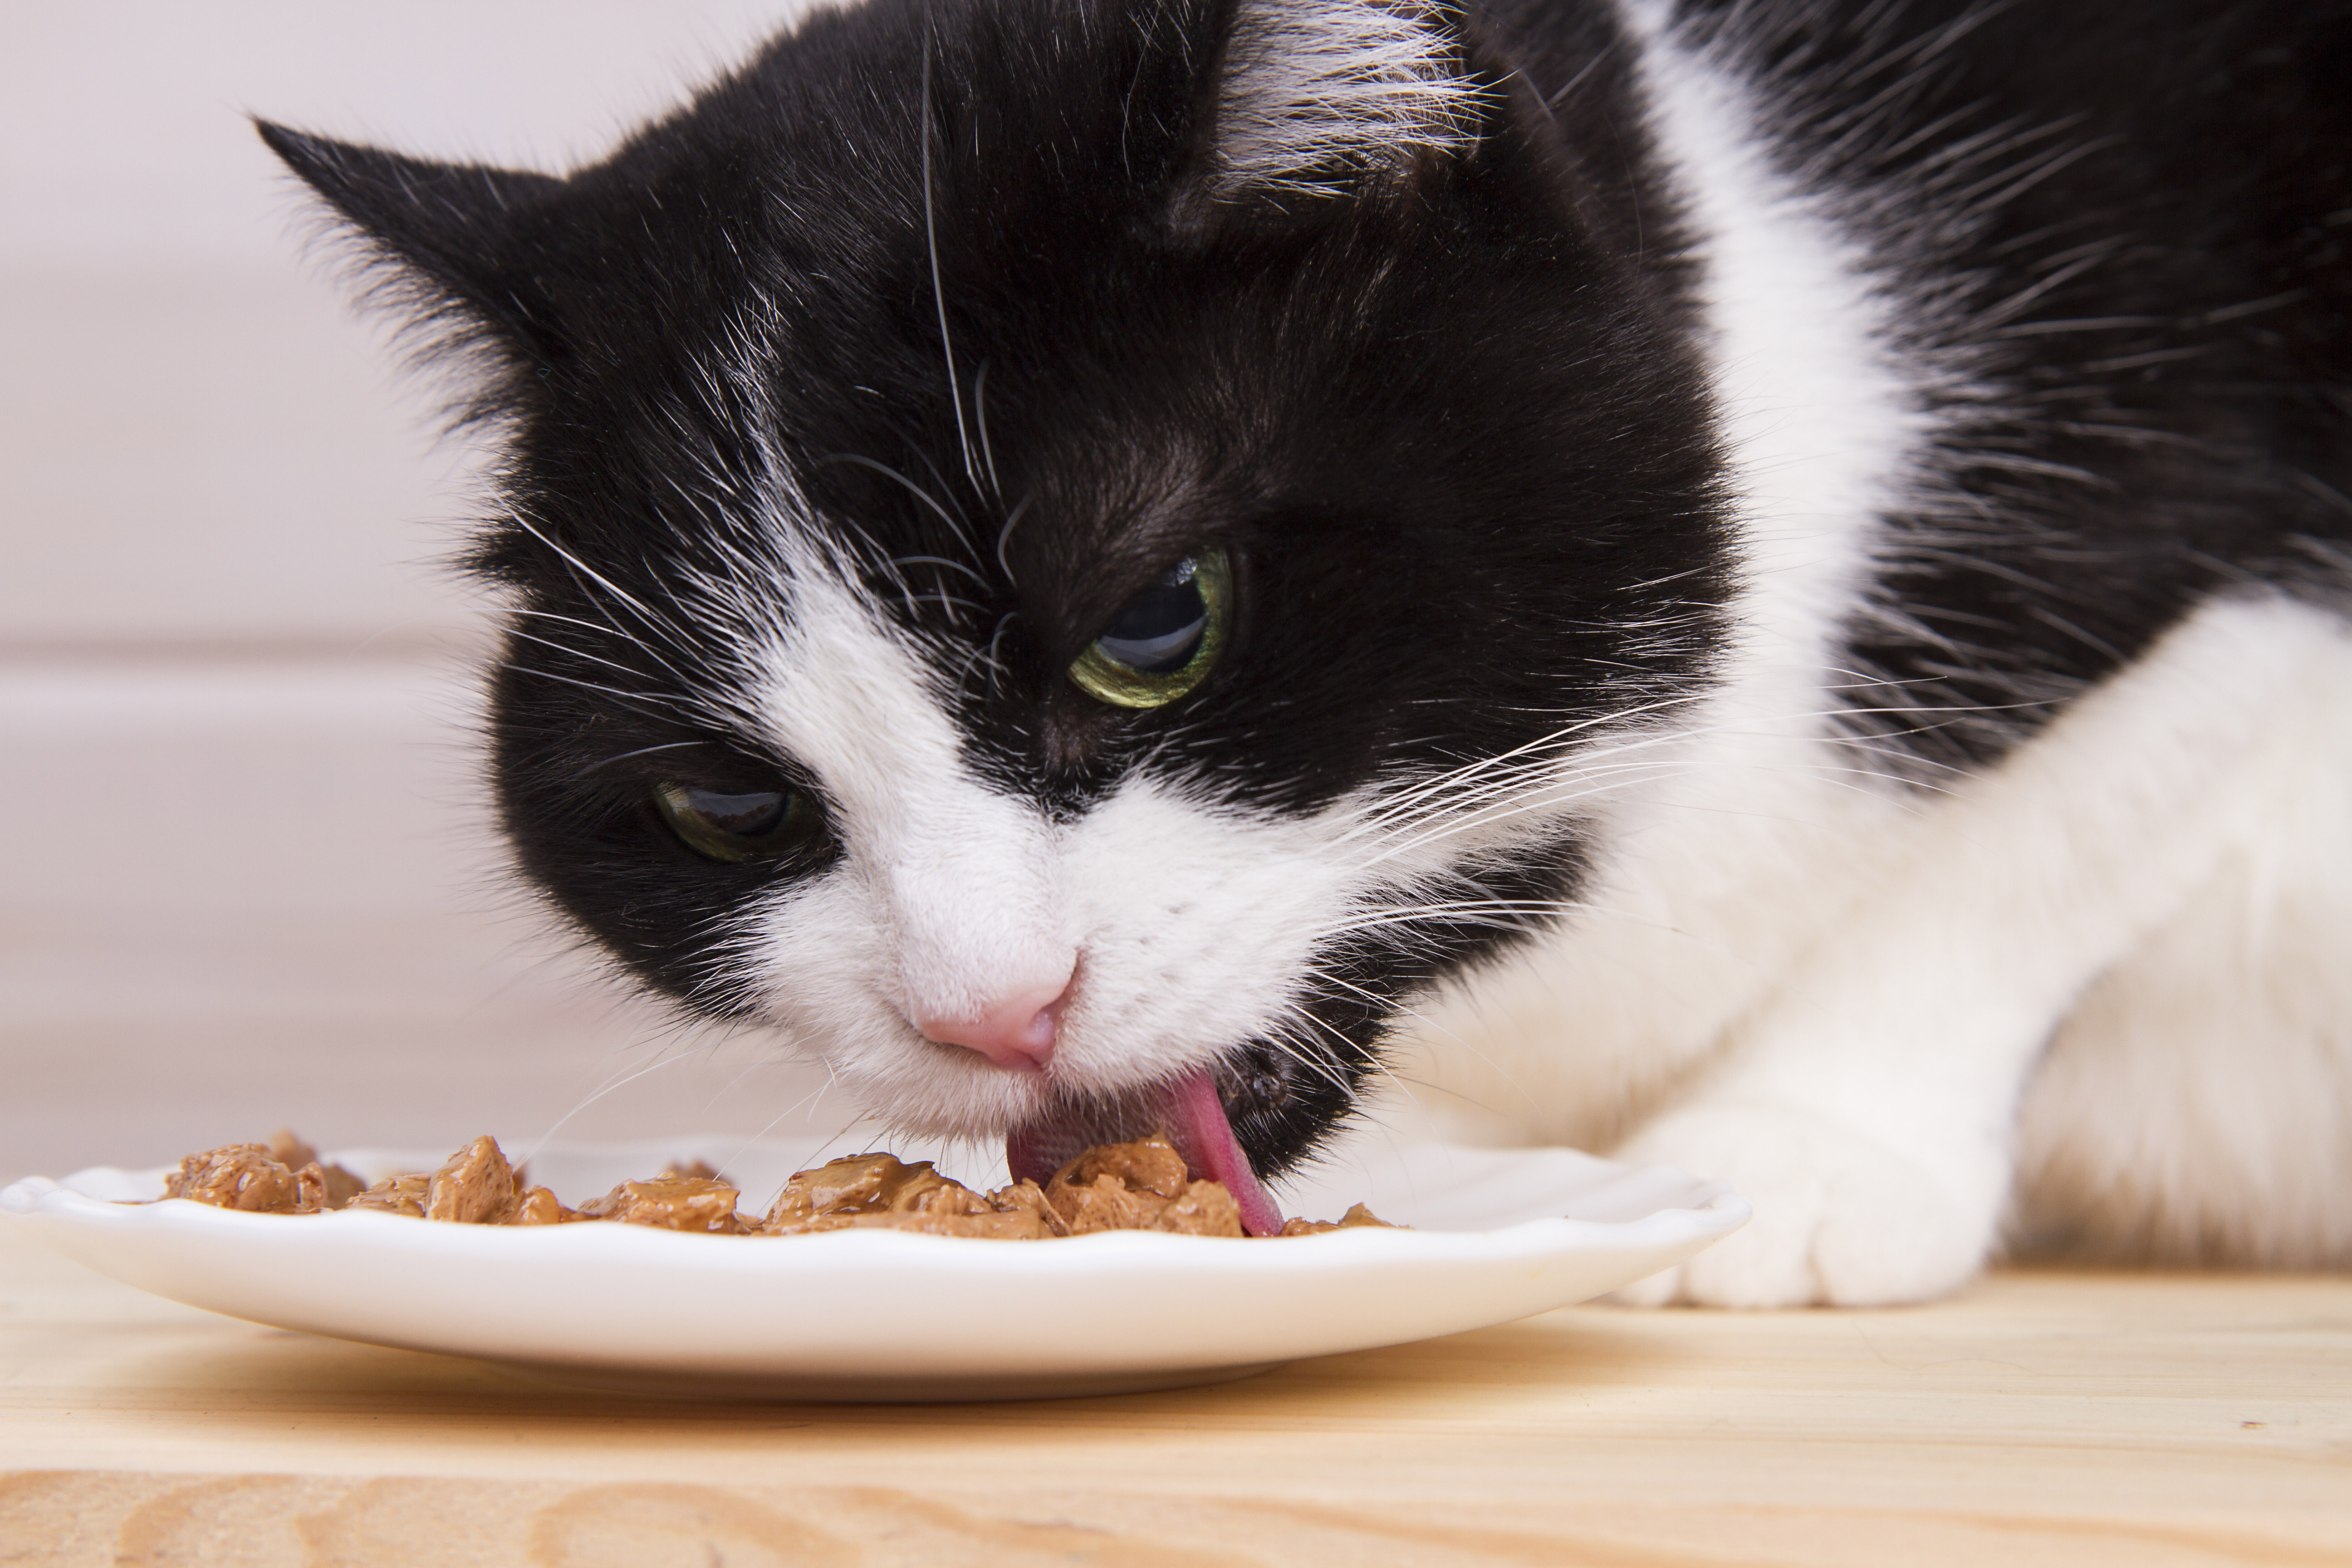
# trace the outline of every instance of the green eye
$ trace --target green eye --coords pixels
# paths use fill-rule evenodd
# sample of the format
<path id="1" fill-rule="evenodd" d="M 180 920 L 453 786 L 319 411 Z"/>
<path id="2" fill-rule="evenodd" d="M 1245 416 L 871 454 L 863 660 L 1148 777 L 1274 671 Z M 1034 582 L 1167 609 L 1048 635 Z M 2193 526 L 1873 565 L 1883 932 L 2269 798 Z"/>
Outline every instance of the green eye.
<path id="1" fill-rule="evenodd" d="M 800 792 L 785 789 L 735 794 L 666 782 L 656 786 L 654 804 L 668 826 L 689 847 L 712 859 L 730 863 L 776 858 L 791 853 L 811 838 L 821 824 L 813 804 Z"/>
<path id="2" fill-rule="evenodd" d="M 1148 709 L 1171 702 L 1197 688 L 1209 673 L 1227 640 L 1232 615 L 1232 583 L 1228 558 L 1221 551 L 1205 551 L 1182 561 L 1130 601 L 1069 668 L 1071 680 L 1099 700 L 1120 707 Z"/>

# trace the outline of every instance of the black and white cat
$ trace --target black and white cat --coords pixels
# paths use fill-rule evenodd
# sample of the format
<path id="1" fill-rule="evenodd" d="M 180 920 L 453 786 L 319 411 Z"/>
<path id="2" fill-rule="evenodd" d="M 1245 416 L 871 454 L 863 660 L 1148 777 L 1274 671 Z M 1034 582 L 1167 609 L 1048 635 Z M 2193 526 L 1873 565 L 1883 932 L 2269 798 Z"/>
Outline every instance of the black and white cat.
<path id="1" fill-rule="evenodd" d="M 1757 1205 L 1749 1229 L 1634 1295 L 1727 1304 L 1903 1301 L 1953 1287 L 2006 1239 L 2116 1254 L 2309 1265 L 2352 1260 L 2352 11 L 2343 0 L 877 0 L 815 15 L 689 107 L 568 178 L 420 162 L 264 125 L 268 142 L 341 215 L 436 346 L 460 351 L 507 462 L 471 566 L 511 595 L 509 643 L 492 679 L 496 785 L 526 875 L 635 975 L 706 1016 L 772 1025 L 904 1128 L 1008 1139 L 1015 1171 L 1040 1173 L 1080 1141 L 1160 1122 L 1266 1226 L 1263 1186 L 1346 1121 L 1394 1050 L 1485 1095 L 1511 1134 L 1610 1148 L 1735 1181 Z"/>

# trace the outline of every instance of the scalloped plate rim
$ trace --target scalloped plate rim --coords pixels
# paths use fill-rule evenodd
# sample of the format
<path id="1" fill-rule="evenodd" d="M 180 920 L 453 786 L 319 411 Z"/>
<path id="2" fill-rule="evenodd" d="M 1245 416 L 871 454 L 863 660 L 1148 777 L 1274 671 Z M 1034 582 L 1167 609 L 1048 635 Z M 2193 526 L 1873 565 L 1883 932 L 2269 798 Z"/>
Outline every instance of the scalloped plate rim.
<path id="1" fill-rule="evenodd" d="M 497 1361 L 563 1380 L 706 1397 L 877 1399 L 1045 1397 L 1215 1382 L 1289 1360 L 1401 1343 L 1501 1323 L 1595 1297 L 1680 1261 L 1746 1223 L 1748 1205 L 1725 1184 L 1583 1157 L 1595 1179 L 1675 1181 L 1674 1200 L 1634 1218 L 1522 1218 L 1486 1229 L 1348 1230 L 1276 1242 L 1124 1231 L 1026 1244 L 860 1229 L 795 1237 L 724 1237 L 612 1225 L 522 1228 L 440 1225 L 382 1214 L 268 1215 L 227 1211 L 183 1200 L 119 1203 L 77 1192 L 73 1184 L 160 1184 L 161 1172 L 94 1167 L 60 1181 L 33 1176 L 0 1190 L 0 1216 L 100 1272 L 171 1300 L 278 1328 Z M 664 1340 L 657 1331 L 689 1295 L 698 1336 Z M 1446 1153 L 1446 1145 L 1418 1145 L 1396 1157 Z M 958 1302 L 952 1315 L 928 1307 L 945 1294 Z"/>

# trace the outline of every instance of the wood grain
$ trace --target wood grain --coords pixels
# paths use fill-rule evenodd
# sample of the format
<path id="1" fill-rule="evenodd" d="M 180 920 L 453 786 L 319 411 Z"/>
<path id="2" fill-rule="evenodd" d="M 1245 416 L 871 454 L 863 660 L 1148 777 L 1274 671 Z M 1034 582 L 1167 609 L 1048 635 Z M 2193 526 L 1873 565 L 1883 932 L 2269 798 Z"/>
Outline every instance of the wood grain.
<path id="1" fill-rule="evenodd" d="M 667 1565 L 744 1564 L 1595 1564 L 1606 1568 L 1784 1564 L 2352 1564 L 2352 1279 L 2001 1272 L 1948 1303 L 1906 1310 L 1730 1314 L 1580 1309 L 1433 1342 L 1297 1364 L 1238 1384 L 1175 1394 L 1018 1405 L 875 1407 L 688 1404 L 571 1391 L 467 1361 L 340 1343 L 224 1321 L 142 1296 L 0 1236 L 0 1563 L 53 1568 L 114 1563 Z"/>

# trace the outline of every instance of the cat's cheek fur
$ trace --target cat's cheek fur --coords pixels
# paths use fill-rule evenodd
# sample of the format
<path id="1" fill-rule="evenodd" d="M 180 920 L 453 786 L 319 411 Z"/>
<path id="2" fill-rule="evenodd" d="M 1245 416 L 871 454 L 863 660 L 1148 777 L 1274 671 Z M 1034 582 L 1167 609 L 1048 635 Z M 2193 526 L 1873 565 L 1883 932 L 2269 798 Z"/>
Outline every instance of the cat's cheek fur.
<path id="1" fill-rule="evenodd" d="M 1068 827 L 1064 850 L 1067 884 L 1084 936 L 1078 995 L 1069 1016 L 1062 1070 L 1075 1087 L 1108 1089 L 1163 1079 L 1283 1024 L 1326 932 L 1351 906 L 1357 879 L 1335 848 L 1340 813 L 1290 819 L 1217 808 L 1190 796 L 1180 787 L 1139 774 Z"/>

